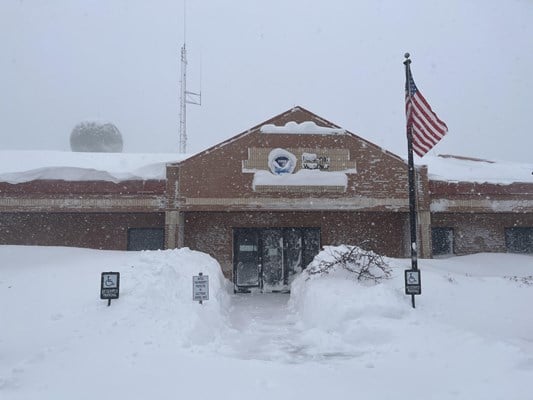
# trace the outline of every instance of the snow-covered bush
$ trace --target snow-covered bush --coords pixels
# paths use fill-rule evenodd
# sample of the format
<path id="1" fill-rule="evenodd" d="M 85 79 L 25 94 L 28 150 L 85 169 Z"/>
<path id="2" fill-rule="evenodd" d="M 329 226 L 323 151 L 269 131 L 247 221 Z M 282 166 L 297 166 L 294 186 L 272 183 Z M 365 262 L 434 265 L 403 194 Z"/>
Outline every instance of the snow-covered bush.
<path id="1" fill-rule="evenodd" d="M 391 275 L 391 270 L 389 266 L 382 256 L 377 254 L 372 251 L 368 251 L 356 246 L 341 245 L 336 247 L 330 246 L 326 246 L 323 252 L 316 256 L 312 263 L 308 267 L 306 271 L 308 275 L 323 275 L 339 269 L 343 269 L 353 274 L 357 281 L 378 283 L 385 279 L 389 279 Z"/>
<path id="2" fill-rule="evenodd" d="M 115 125 L 111 123 L 104 123 L 92 121 L 84 121 L 75 126 L 70 136 L 70 142 L 71 150 L 75 152 L 122 152 L 123 146 L 123 142 L 121 133 Z"/>

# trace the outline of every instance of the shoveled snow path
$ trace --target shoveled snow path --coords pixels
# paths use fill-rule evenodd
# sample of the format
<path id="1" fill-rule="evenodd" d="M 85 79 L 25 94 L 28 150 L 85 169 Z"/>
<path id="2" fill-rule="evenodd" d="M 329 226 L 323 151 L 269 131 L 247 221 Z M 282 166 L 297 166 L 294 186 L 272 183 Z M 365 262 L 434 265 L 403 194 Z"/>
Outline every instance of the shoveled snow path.
<path id="1" fill-rule="evenodd" d="M 230 322 L 231 330 L 222 337 L 222 352 L 230 356 L 243 359 L 253 359 L 271 361 L 281 361 L 290 362 L 298 360 L 300 349 L 294 344 L 294 340 L 298 335 L 293 314 L 289 311 L 288 306 L 289 294 L 271 293 L 273 294 L 238 294 L 233 296 L 230 314 Z"/>
<path id="2" fill-rule="evenodd" d="M 221 353 L 227 356 L 247 360 L 253 360 L 272 361 L 286 363 L 298 363 L 302 362 L 352 358 L 359 355 L 350 352 L 326 351 L 321 352 L 314 349 L 301 338 L 305 335 L 297 323 L 297 317 L 288 305 L 290 294 L 270 293 L 268 294 L 238 294 L 232 297 L 232 306 L 229 314 L 230 330 L 221 336 Z"/>

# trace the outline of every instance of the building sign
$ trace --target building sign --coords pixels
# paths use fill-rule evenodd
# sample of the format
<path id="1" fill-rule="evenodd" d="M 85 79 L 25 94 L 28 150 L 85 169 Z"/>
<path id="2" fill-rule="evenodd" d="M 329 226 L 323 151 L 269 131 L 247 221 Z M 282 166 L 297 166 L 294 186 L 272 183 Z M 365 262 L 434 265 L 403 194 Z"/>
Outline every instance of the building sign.
<path id="1" fill-rule="evenodd" d="M 268 165 L 272 173 L 276 175 L 292 174 L 296 168 L 297 160 L 295 155 L 288 151 L 280 148 L 277 148 L 272 150 L 269 154 L 268 159 Z"/>
<path id="2" fill-rule="evenodd" d="M 321 170 L 328 170 L 330 166 L 330 157 L 322 156 L 318 157 L 317 154 L 311 153 L 302 153 L 302 169 Z"/>
<path id="3" fill-rule="evenodd" d="M 205 300 L 209 300 L 209 275 L 204 275 L 200 272 L 198 276 L 193 276 L 193 301 L 199 301 L 200 305 Z"/>
<path id="4" fill-rule="evenodd" d="M 420 270 L 409 269 L 411 270 L 405 270 L 405 291 L 406 295 L 421 295 L 421 289 Z"/>
<path id="5" fill-rule="evenodd" d="M 108 307 L 112 299 L 119 299 L 120 281 L 120 272 L 102 272 L 101 277 L 101 289 L 100 298 L 108 301 Z"/>

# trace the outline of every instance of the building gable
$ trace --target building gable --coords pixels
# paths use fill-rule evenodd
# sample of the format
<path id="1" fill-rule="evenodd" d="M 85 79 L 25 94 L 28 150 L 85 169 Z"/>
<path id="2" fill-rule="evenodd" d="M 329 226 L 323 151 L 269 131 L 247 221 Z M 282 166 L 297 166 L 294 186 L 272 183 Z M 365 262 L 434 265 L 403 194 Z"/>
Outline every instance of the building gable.
<path id="1" fill-rule="evenodd" d="M 406 210 L 407 206 L 407 167 L 404 160 L 385 150 L 300 107 L 295 107 L 228 140 L 177 164 L 169 166 L 169 176 L 176 176 L 175 189 L 168 192 L 176 193 L 174 201 L 179 208 L 190 210 L 199 209 L 248 209 L 344 209 Z"/>

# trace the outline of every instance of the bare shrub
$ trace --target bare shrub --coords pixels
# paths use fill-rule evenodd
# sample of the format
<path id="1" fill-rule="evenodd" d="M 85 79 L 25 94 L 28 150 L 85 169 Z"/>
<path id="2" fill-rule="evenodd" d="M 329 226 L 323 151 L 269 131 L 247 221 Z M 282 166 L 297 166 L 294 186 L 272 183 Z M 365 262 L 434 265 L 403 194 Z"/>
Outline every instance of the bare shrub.
<path id="1" fill-rule="evenodd" d="M 336 269 L 341 268 L 354 274 L 358 281 L 369 281 L 374 283 L 378 283 L 391 277 L 391 269 L 382 256 L 370 251 L 368 251 L 356 246 L 341 246 L 332 249 L 328 257 L 317 262 L 314 261 L 307 270 L 308 275 L 322 275 L 327 274 Z"/>

